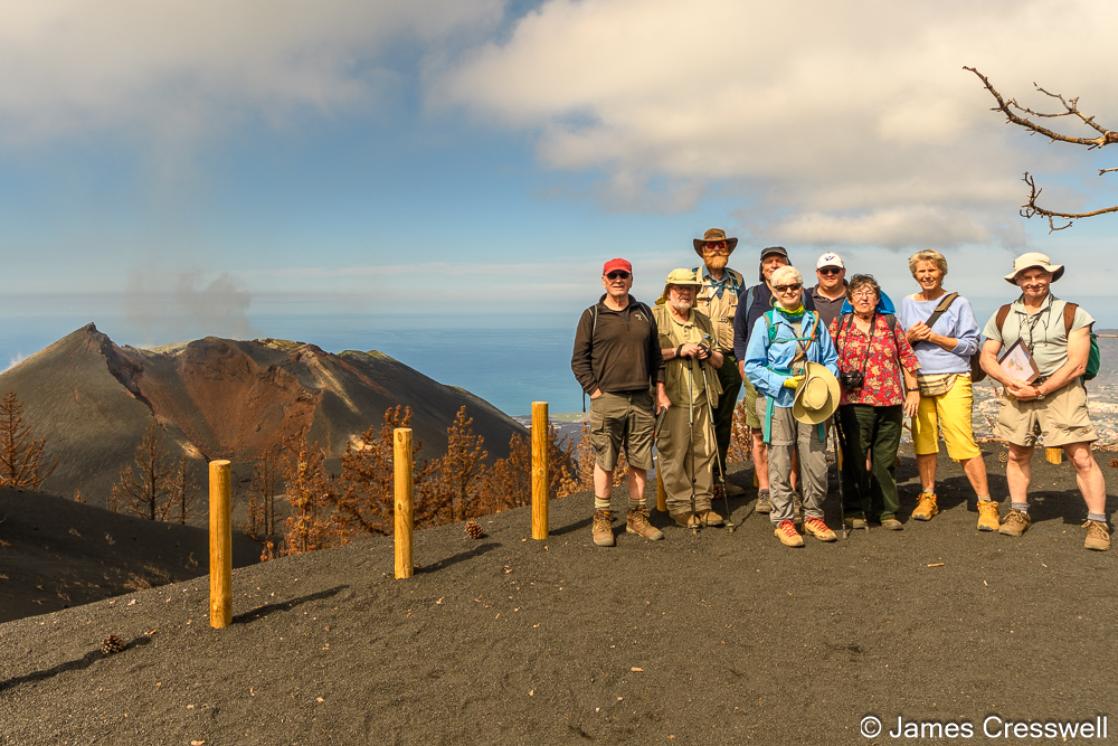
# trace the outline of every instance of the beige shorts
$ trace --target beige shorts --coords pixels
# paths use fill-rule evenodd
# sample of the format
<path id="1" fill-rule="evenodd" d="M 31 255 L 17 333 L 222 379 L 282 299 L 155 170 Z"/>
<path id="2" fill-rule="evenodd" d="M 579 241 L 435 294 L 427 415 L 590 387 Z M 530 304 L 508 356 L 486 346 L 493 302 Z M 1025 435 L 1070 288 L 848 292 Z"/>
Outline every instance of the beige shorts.
<path id="1" fill-rule="evenodd" d="M 1090 420 L 1087 403 L 1086 389 L 1081 382 L 1068 385 L 1040 401 L 1017 401 L 1003 392 L 999 396 L 999 412 L 994 431 L 998 437 L 1018 446 L 1031 447 L 1036 445 L 1038 435 L 1043 434 L 1045 447 L 1054 447 L 1097 440 L 1098 436 Z"/>
<path id="2" fill-rule="evenodd" d="M 655 423 L 652 398 L 648 391 L 627 393 L 603 393 L 600 397 L 591 400 L 590 423 L 590 439 L 595 451 L 597 465 L 606 471 L 612 472 L 616 466 L 619 453 L 624 451 L 628 464 L 633 468 L 645 470 L 652 468 L 651 450 Z"/>

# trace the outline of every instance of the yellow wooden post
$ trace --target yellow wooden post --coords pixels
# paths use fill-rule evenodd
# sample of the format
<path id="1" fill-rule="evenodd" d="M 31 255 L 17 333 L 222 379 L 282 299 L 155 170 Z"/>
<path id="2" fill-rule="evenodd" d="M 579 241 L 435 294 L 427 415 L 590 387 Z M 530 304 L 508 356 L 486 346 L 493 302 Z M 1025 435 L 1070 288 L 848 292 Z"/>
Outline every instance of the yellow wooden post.
<path id="1" fill-rule="evenodd" d="M 656 465 L 656 507 L 659 512 L 667 512 L 666 499 L 666 491 L 663 480 L 662 473 L 662 460 L 658 454 Z"/>
<path id="2" fill-rule="evenodd" d="M 232 560 L 231 501 L 231 466 L 229 460 L 216 460 L 209 463 L 210 543 L 210 625 L 216 629 L 227 627 L 232 622 L 232 597 L 231 582 Z"/>
<path id="3" fill-rule="evenodd" d="M 531 535 L 534 540 L 546 540 L 549 532 L 549 464 L 548 441 L 550 427 L 547 402 L 537 401 L 532 403 L 532 424 L 531 428 L 532 448 L 532 510 Z"/>
<path id="4" fill-rule="evenodd" d="M 411 578 L 413 574 L 412 545 L 413 513 L 413 467 L 412 434 L 411 428 L 394 428 L 394 479 L 395 579 Z"/>
<path id="5" fill-rule="evenodd" d="M 1062 447 L 1047 447 L 1045 450 L 1045 457 L 1048 462 L 1052 464 L 1061 464 L 1063 461 L 1063 457 L 1064 453 Z"/>

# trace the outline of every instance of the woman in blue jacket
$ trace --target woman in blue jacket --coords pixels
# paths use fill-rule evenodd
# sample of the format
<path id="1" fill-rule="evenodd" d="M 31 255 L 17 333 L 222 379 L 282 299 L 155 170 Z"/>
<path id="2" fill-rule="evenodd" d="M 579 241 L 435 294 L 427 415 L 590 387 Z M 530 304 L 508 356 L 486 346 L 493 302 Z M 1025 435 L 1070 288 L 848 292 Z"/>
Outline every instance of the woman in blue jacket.
<path id="1" fill-rule="evenodd" d="M 790 481 L 793 448 L 797 447 L 800 461 L 805 531 L 822 541 L 835 541 L 835 533 L 825 524 L 822 506 L 827 488 L 826 441 L 825 424 L 809 425 L 796 420 L 792 409 L 797 388 L 804 378 L 804 370 L 808 362 L 820 363 L 837 376 L 837 355 L 828 330 L 815 312 L 804 309 L 803 277 L 792 265 L 778 268 L 771 278 L 775 299 L 774 307 L 757 320 L 749 338 L 744 364 L 745 375 L 765 399 L 764 439 L 769 448 L 769 473 L 772 507 L 770 518 L 774 525 L 774 534 L 785 546 L 798 547 L 804 544 L 793 520 L 793 493 Z"/>

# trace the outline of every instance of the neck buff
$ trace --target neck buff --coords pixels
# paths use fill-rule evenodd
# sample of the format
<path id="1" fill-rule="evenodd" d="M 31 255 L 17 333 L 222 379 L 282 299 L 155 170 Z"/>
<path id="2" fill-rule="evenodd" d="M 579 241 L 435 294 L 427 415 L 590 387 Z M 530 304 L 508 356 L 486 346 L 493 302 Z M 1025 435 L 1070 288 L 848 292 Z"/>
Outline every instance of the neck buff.
<path id="1" fill-rule="evenodd" d="M 801 320 L 805 312 L 805 308 L 802 302 L 794 309 L 788 310 L 778 304 L 774 306 L 775 310 L 790 321 L 796 321 Z"/>

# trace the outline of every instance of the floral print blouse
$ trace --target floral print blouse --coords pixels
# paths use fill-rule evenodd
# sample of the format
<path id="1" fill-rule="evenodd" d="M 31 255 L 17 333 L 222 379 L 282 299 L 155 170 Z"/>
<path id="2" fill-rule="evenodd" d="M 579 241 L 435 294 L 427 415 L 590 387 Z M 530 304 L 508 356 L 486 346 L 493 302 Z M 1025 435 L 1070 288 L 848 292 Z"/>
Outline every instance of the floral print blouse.
<path id="1" fill-rule="evenodd" d="M 881 314 L 875 314 L 871 328 L 872 338 L 857 328 L 852 315 L 840 315 L 832 322 L 830 331 L 839 354 L 838 365 L 841 372 L 864 371 L 864 383 L 860 389 L 850 391 L 843 387 L 841 404 L 859 404 L 884 407 L 904 404 L 904 394 L 901 371 L 897 362 L 914 375 L 919 367 L 918 360 L 900 324 L 896 322 L 894 331 L 890 332 L 888 320 Z"/>

